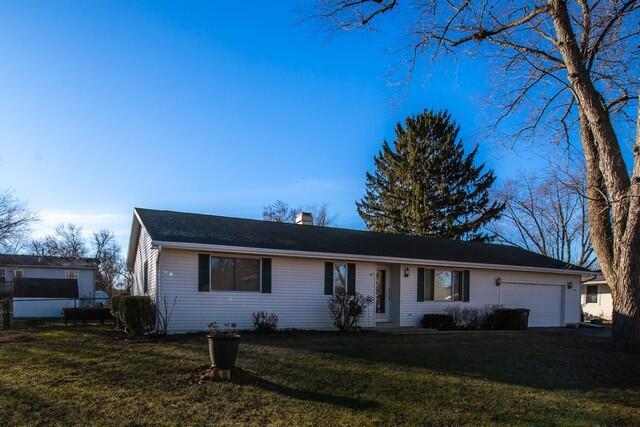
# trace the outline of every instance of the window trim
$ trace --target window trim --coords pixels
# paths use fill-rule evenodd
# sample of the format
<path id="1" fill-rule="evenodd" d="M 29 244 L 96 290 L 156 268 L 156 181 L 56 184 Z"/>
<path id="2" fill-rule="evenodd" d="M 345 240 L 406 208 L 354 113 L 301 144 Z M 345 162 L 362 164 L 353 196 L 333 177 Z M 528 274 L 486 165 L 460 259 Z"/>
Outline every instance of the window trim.
<path id="1" fill-rule="evenodd" d="M 585 304 L 598 304 L 599 302 L 599 294 L 600 294 L 599 290 L 599 286 L 596 284 L 594 285 L 588 285 L 586 286 L 585 295 Z M 596 289 L 595 296 L 595 301 L 589 301 L 589 297 L 595 295 L 590 295 L 589 292 L 589 288 L 594 288 Z"/>
<path id="2" fill-rule="evenodd" d="M 208 292 L 215 292 L 220 293 L 229 292 L 245 294 L 249 294 L 262 293 L 262 258 L 264 257 L 250 255 L 246 256 L 235 256 L 233 253 L 231 256 L 224 254 L 209 254 L 208 273 L 209 271 L 209 288 Z M 256 291 L 228 290 L 217 290 L 213 289 L 212 271 L 212 267 L 211 262 L 213 257 L 222 258 L 243 259 L 254 259 L 258 261 L 258 288 Z M 236 271 L 236 264 L 234 261 L 234 287 L 235 289 Z"/>
<path id="3" fill-rule="evenodd" d="M 24 278 L 24 270 L 20 269 L 15 269 L 13 272 L 13 280 L 19 279 L 20 278 Z M 18 273 L 20 273 L 20 277 L 17 277 Z"/>
<path id="4" fill-rule="evenodd" d="M 434 291 L 432 300 L 426 300 L 424 301 L 443 303 L 460 303 L 465 302 L 463 292 L 464 294 L 464 271 L 467 269 L 459 268 L 446 268 L 431 267 L 434 271 L 434 281 L 433 285 Z M 439 271 L 443 271 L 453 273 L 458 275 L 460 290 L 459 295 L 459 299 L 454 299 L 454 285 L 453 281 L 451 284 L 451 299 L 448 300 L 444 299 L 436 299 L 436 278 Z M 426 274 L 423 280 L 423 287 L 427 286 L 426 285 Z M 453 280 L 453 274 L 452 277 Z"/>

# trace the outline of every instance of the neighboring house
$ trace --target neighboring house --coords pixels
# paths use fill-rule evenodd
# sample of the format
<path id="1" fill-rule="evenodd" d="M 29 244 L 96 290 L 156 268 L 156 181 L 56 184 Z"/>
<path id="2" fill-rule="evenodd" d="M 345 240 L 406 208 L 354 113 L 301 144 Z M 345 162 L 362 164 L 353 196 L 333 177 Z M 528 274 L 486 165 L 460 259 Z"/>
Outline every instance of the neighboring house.
<path id="1" fill-rule="evenodd" d="M 252 328 L 251 313 L 261 310 L 278 314 L 280 328 L 333 329 L 327 299 L 339 288 L 373 297 L 375 302 L 363 315 L 361 327 L 417 326 L 425 313 L 440 313 L 452 306 L 482 308 L 493 305 L 530 308 L 530 326 L 547 327 L 578 323 L 580 319 L 580 280 L 587 270 L 550 258 L 511 246 L 313 226 L 310 214 L 298 215 L 297 224 L 292 224 L 138 208 L 134 212 L 126 265 L 133 275 L 132 294 L 150 296 L 160 306 L 175 304 L 169 324 L 169 332 L 204 330 L 210 322 L 235 322 L 238 328 Z"/>
<path id="2" fill-rule="evenodd" d="M 6 296 L 11 296 L 13 300 L 13 317 L 58 317 L 63 315 L 62 308 L 86 305 L 91 304 L 94 297 L 96 274 L 98 266 L 97 262 L 92 259 L 69 257 L 0 254 L 0 290 Z"/>
<path id="3" fill-rule="evenodd" d="M 581 297 L 582 309 L 585 317 L 598 318 L 612 320 L 613 308 L 611 290 L 601 272 L 595 272 L 593 276 L 584 281 L 581 285 L 582 293 Z"/>

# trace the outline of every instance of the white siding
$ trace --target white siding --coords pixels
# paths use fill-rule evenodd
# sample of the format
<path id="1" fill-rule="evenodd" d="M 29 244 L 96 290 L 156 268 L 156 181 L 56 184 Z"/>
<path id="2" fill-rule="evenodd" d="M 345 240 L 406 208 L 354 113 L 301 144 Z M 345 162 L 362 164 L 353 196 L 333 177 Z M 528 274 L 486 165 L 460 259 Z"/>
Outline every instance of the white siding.
<path id="1" fill-rule="evenodd" d="M 147 262 L 148 266 L 148 294 L 154 302 L 156 297 L 157 281 L 157 269 L 158 249 L 151 246 L 151 239 L 145 228 L 141 227 L 139 239 L 135 256 L 135 261 L 133 271 L 133 282 L 131 291 L 132 295 L 145 295 L 144 290 L 144 263 Z"/>
<path id="2" fill-rule="evenodd" d="M 487 306 L 501 304 L 501 287 L 496 285 L 496 278 L 500 277 L 503 282 L 544 283 L 564 283 L 573 282 L 572 289 L 566 289 L 565 310 L 565 316 L 564 323 L 576 323 L 580 321 L 580 276 L 557 274 L 478 269 L 470 270 L 470 302 L 457 302 L 417 301 L 417 267 L 413 266 L 408 268 L 410 272 L 408 278 L 401 274 L 400 283 L 400 326 L 418 326 L 424 314 L 431 313 L 442 313 L 449 307 L 456 305 L 463 307 L 481 308 Z M 406 266 L 402 266 L 401 270 L 403 273 Z"/>
<path id="3" fill-rule="evenodd" d="M 607 284 L 597 284 L 598 288 L 598 301 L 595 303 L 586 303 L 586 290 L 587 284 L 582 285 L 582 293 L 581 300 L 583 312 L 592 316 L 609 320 L 612 319 L 613 308 L 611 291 Z"/>
<path id="4" fill-rule="evenodd" d="M 63 308 L 71 308 L 80 306 L 80 303 L 74 299 L 58 299 L 36 298 L 13 298 L 13 316 L 16 318 L 47 318 L 64 317 Z"/>
<path id="5" fill-rule="evenodd" d="M 204 330 L 210 322 L 216 322 L 221 325 L 227 322 L 236 323 L 239 329 L 252 328 L 251 316 L 253 312 L 264 311 L 276 313 L 279 317 L 279 328 L 321 329 L 334 329 L 328 309 L 327 297 L 324 293 L 324 260 L 284 257 L 272 257 L 272 293 L 246 292 L 226 292 L 222 291 L 198 292 L 198 252 L 163 250 L 160 256 L 160 286 L 159 301 L 161 305 L 165 297 L 170 304 L 175 300 L 175 305 L 169 328 L 171 332 L 198 330 Z M 356 267 L 356 289 L 360 294 L 375 296 L 375 264 L 357 262 Z M 375 327 L 375 305 L 370 305 L 363 316 L 361 327 Z"/>

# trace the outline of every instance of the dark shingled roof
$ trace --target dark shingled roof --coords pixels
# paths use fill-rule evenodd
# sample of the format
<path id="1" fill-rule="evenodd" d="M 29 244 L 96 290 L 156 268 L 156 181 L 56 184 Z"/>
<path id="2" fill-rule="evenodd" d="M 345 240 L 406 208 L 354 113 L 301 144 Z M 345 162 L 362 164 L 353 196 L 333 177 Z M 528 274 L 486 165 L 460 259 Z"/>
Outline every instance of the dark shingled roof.
<path id="1" fill-rule="evenodd" d="M 342 254 L 421 259 L 439 261 L 461 262 L 570 270 L 580 272 L 589 270 L 512 246 L 384 233 L 327 227 L 302 225 L 218 216 L 135 208 L 146 230 L 154 241 L 190 243 L 315 252 Z"/>
<path id="2" fill-rule="evenodd" d="M 79 293 L 76 279 L 62 279 L 40 278 L 20 278 L 14 280 L 13 289 L 13 297 L 24 298 L 78 298 Z"/>
<path id="3" fill-rule="evenodd" d="M 69 268 L 79 268 L 83 269 L 92 268 L 97 268 L 98 263 L 96 259 L 90 258 L 62 257 L 52 256 L 23 255 L 9 254 L 0 254 L 0 266 L 31 266 Z"/>

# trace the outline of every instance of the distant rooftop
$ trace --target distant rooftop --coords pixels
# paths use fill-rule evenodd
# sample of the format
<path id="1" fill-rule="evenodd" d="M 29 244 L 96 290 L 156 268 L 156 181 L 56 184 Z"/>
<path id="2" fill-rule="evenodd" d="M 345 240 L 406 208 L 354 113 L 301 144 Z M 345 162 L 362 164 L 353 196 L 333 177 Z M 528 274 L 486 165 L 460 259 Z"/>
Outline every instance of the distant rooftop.
<path id="1" fill-rule="evenodd" d="M 209 215 L 136 208 L 136 212 L 153 241 L 203 244 L 335 254 L 372 256 L 499 265 L 566 270 L 586 273 L 590 270 L 513 246 L 396 234 L 384 233 L 308 225 L 303 225 Z"/>
<path id="2" fill-rule="evenodd" d="M 50 256 L 25 255 L 6 254 L 0 254 L 0 266 L 21 266 L 25 267 L 29 266 L 38 267 L 78 268 L 81 269 L 92 269 L 97 268 L 98 264 L 97 260 L 90 258 L 64 257 Z"/>

